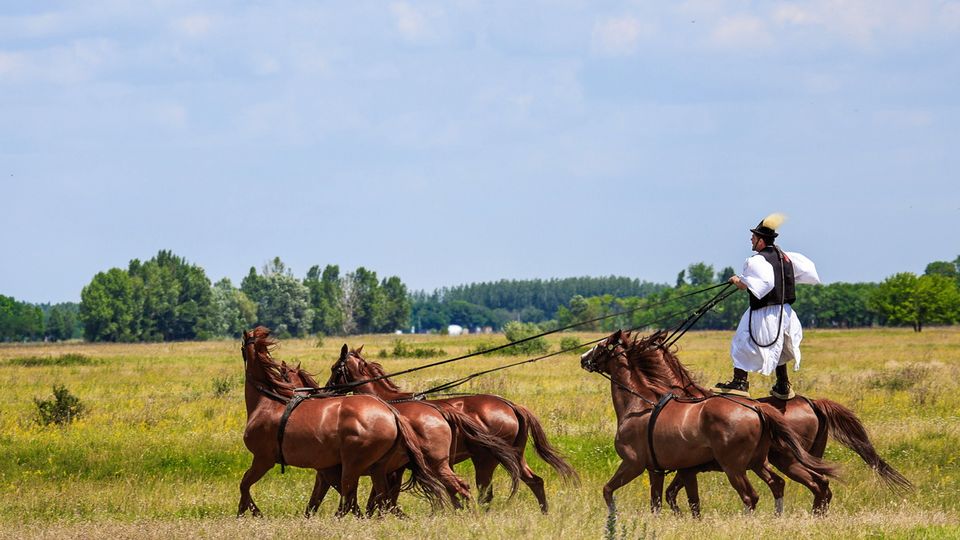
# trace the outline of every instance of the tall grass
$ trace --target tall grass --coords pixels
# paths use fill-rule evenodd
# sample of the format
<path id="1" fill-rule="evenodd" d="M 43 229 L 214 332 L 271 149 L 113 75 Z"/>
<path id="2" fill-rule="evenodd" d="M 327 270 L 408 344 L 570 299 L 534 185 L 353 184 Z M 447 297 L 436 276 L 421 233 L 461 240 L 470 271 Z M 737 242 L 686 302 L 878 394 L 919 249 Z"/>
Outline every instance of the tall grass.
<path id="1" fill-rule="evenodd" d="M 565 484 L 530 452 L 528 462 L 546 480 L 551 515 L 540 516 L 534 497 L 523 487 L 512 501 L 504 497 L 510 486 L 502 471 L 495 476 L 495 499 L 489 511 L 431 514 L 426 504 L 405 494 L 400 501 L 412 519 L 357 520 L 332 518 L 336 494 L 329 495 L 316 520 L 299 518 L 312 487 L 313 471 L 276 468 L 253 487 L 254 497 L 269 518 L 235 520 L 239 480 L 251 460 L 241 441 L 245 415 L 241 386 L 243 365 L 236 342 L 215 342 L 129 345 L 88 344 L 0 345 L 0 511 L 0 537 L 230 537 L 293 536 L 471 538 L 515 536 L 534 537 L 597 538 L 603 535 L 606 515 L 599 490 L 620 463 L 612 444 L 616 424 L 606 381 L 581 370 L 576 354 L 566 354 L 473 380 L 459 390 L 497 393 L 525 405 L 538 415 L 552 441 L 581 473 L 581 486 Z M 791 535 L 802 537 L 948 537 L 960 535 L 960 330 L 938 327 L 919 334 L 906 330 L 806 331 L 802 371 L 792 375 L 800 393 L 842 402 L 860 415 L 881 455 L 918 487 L 901 498 L 889 492 L 855 454 L 832 442 L 825 457 L 842 465 L 844 481 L 833 483 L 834 501 L 827 519 L 812 518 L 810 493 L 792 482 L 787 489 L 787 516 L 772 519 L 772 499 L 757 478 L 752 480 L 762 498 L 756 516 L 742 517 L 738 499 L 721 474 L 700 475 L 705 519 L 649 515 L 646 475 L 618 491 L 617 537 L 711 536 L 724 537 Z M 729 376 L 729 332 L 690 332 L 682 339 L 679 356 L 706 384 Z M 315 340 L 284 340 L 275 357 L 303 365 L 324 381 L 344 339 L 327 338 L 319 349 Z M 38 426 L 34 398 L 47 397 L 53 384 L 64 385 L 87 406 L 87 413 L 69 425 Z M 516 359 L 483 356 L 396 378 L 402 388 L 417 390 Z M 484 337 L 403 336 L 411 348 L 442 349 L 451 357 L 480 347 Z M 351 347 L 366 343 L 365 350 L 392 349 L 395 336 L 349 337 Z M 11 360 L 23 358 L 55 358 L 72 353 L 97 362 L 29 364 Z M 377 358 L 390 372 L 423 364 L 423 359 Z M 460 464 L 456 469 L 473 484 L 470 464 Z M 753 388 L 764 389 L 771 381 L 752 375 Z M 564 336 L 551 336 L 550 349 L 559 350 Z M 572 334 L 586 342 L 596 334 Z"/>

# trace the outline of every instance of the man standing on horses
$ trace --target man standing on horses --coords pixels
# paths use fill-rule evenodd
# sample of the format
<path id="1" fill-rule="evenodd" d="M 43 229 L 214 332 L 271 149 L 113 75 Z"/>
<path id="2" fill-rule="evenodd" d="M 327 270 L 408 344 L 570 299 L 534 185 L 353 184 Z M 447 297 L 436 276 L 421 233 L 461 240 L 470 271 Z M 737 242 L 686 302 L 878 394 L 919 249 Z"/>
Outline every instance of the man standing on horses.
<path id="1" fill-rule="evenodd" d="M 749 308 L 742 317 L 732 341 L 731 352 L 734 368 L 733 379 L 729 382 L 720 382 L 713 388 L 716 392 L 749 396 L 748 372 L 759 372 L 766 376 L 775 371 L 777 381 L 769 393 L 775 397 L 786 400 L 796 396 L 789 383 L 787 363 L 794 359 L 795 370 L 799 369 L 801 357 L 799 346 L 802 339 L 801 323 L 790 305 L 795 301 L 795 284 L 819 284 L 820 280 L 813 261 L 798 253 L 782 251 L 774 242 L 778 234 L 776 230 L 785 219 L 782 214 L 771 214 L 762 220 L 756 228 L 750 229 L 752 249 L 758 253 L 746 259 L 742 272 L 729 278 L 730 283 L 749 292 Z"/>

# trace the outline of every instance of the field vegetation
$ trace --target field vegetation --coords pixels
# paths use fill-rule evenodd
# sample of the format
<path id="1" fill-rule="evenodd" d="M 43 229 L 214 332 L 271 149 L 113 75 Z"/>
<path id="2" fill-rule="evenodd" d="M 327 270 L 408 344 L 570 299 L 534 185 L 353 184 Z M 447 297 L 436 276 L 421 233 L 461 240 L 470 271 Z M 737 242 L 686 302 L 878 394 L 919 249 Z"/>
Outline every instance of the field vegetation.
<path id="1" fill-rule="evenodd" d="M 509 501 L 506 473 L 497 472 L 494 501 L 490 508 L 432 513 L 425 503 L 408 494 L 400 500 L 410 519 L 335 519 L 336 494 L 329 495 L 316 518 L 301 518 L 313 481 L 313 471 L 276 468 L 252 488 L 254 498 L 267 517 L 235 519 L 239 481 L 251 459 L 241 440 L 244 424 L 243 369 L 238 340 L 141 344 L 63 343 L 0 345 L 0 537 L 151 537 L 264 538 L 275 537 L 414 538 L 601 538 L 607 520 L 600 490 L 620 462 L 612 447 L 615 423 L 607 381 L 580 369 L 577 355 L 569 353 L 475 379 L 461 390 L 497 393 L 525 405 L 538 415 L 551 439 L 581 474 L 580 485 L 565 484 L 531 452 L 530 464 L 546 481 L 551 514 L 542 517 L 530 492 L 524 487 Z M 828 518 L 810 515 L 811 494 L 794 483 L 788 484 L 785 516 L 773 518 L 773 500 L 757 478 L 750 476 L 761 497 L 756 514 L 743 516 L 736 495 L 721 474 L 701 475 L 704 519 L 649 514 L 646 475 L 619 491 L 616 538 L 673 537 L 748 537 L 957 538 L 960 532 L 960 327 L 927 328 L 920 334 L 907 329 L 809 330 L 805 335 L 803 369 L 793 376 L 800 393 L 837 400 L 857 412 L 882 456 L 914 483 L 917 489 L 900 497 L 887 490 L 855 454 L 831 441 L 826 458 L 842 465 L 843 481 L 833 483 L 834 499 Z M 729 332 L 690 332 L 681 340 L 679 357 L 707 384 L 729 376 Z M 302 365 L 325 381 L 343 338 L 284 340 L 275 357 Z M 396 378 L 403 389 L 424 389 L 473 372 L 518 360 L 513 355 L 475 358 Z M 365 344 L 364 355 L 392 372 L 428 362 L 421 358 L 394 356 L 397 335 L 366 335 L 347 338 L 350 347 Z M 443 350 L 449 357 L 466 353 L 503 336 L 403 336 L 402 350 Z M 83 414 L 61 425 L 40 422 L 37 402 L 52 399 L 55 386 L 64 388 L 83 405 Z M 559 350 L 561 339 L 593 340 L 601 334 L 563 334 L 548 337 L 549 350 Z M 772 382 L 753 374 L 753 392 L 761 395 Z M 461 463 L 456 469 L 473 484 L 470 465 Z"/>

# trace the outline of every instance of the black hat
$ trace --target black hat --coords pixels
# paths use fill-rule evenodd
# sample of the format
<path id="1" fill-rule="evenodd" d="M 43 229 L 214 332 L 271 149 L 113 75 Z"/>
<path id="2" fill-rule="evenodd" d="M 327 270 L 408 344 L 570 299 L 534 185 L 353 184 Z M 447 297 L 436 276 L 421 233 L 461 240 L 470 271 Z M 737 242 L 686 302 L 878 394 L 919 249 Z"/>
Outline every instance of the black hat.
<path id="1" fill-rule="evenodd" d="M 769 215 L 759 222 L 756 228 L 750 229 L 751 232 L 761 237 L 772 239 L 778 236 L 776 229 L 782 224 L 785 219 L 785 215 L 778 213 L 774 213 Z"/>

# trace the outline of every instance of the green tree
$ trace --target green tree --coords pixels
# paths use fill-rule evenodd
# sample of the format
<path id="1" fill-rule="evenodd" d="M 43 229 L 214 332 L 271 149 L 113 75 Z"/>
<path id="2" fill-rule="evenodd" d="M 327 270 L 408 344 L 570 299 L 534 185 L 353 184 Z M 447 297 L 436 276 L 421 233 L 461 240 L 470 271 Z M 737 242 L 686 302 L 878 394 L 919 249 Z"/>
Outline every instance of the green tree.
<path id="1" fill-rule="evenodd" d="M 960 296 L 955 281 L 946 276 L 938 274 L 918 276 L 909 272 L 902 272 L 887 278 L 873 293 L 869 303 L 886 324 L 913 326 L 914 331 L 921 332 L 924 325 L 951 323 L 957 319 L 957 306 L 960 302 Z"/>
<path id="2" fill-rule="evenodd" d="M 269 264 L 263 266 L 262 275 L 258 276 L 253 272 L 244 279 L 242 289 L 246 295 L 248 290 L 256 296 L 249 296 L 257 305 L 257 315 L 258 323 L 268 327 L 275 331 L 279 337 L 292 336 L 303 337 L 312 331 L 314 312 L 310 305 L 310 290 L 299 280 L 295 278 L 278 257 Z"/>
<path id="3" fill-rule="evenodd" d="M 83 327 L 79 325 L 79 305 L 74 303 L 61 303 L 51 307 L 47 315 L 46 330 L 46 335 L 51 339 L 55 341 L 60 341 L 72 339 L 80 336 Z"/>
<path id="4" fill-rule="evenodd" d="M 383 280 L 380 286 L 383 304 L 382 315 L 382 322 L 379 330 L 383 332 L 390 332 L 395 330 L 408 328 L 412 309 L 412 304 L 405 284 L 396 276 L 392 276 Z"/>
<path id="5" fill-rule="evenodd" d="M 701 288 L 710 285 L 714 283 L 715 273 L 713 266 L 699 261 L 688 266 L 687 271 L 687 280 L 691 286 Z"/>
<path id="6" fill-rule="evenodd" d="M 235 337 L 240 335 L 242 331 L 255 325 L 257 318 L 257 305 L 252 301 L 241 291 L 233 287 L 232 282 L 227 278 L 223 278 L 213 285 L 209 313 L 204 319 L 199 336 L 203 338 L 222 337 Z"/>
<path id="7" fill-rule="evenodd" d="M 322 332 L 327 335 L 344 334 L 344 315 L 343 311 L 344 297 L 338 265 L 327 265 L 321 273 L 319 266 L 314 265 L 308 272 L 304 282 L 310 291 L 310 302 L 315 314 L 313 325 L 313 332 Z"/>
<path id="8" fill-rule="evenodd" d="M 90 341 L 134 341 L 138 339 L 138 327 L 142 304 L 139 288 L 141 285 L 125 271 L 118 268 L 113 268 L 105 272 L 97 273 L 90 283 L 81 291 L 80 317 L 83 322 L 85 338 Z"/>
<path id="9" fill-rule="evenodd" d="M 43 336 L 44 330 L 44 319 L 42 310 L 37 306 L 18 301 L 11 297 L 0 295 L 0 340 L 36 340 Z"/>
<path id="10" fill-rule="evenodd" d="M 382 327 L 385 311 L 385 306 L 376 273 L 368 270 L 363 267 L 359 267 L 353 272 L 346 274 L 343 281 L 345 319 L 349 319 L 347 333 L 369 333 L 378 331 Z"/>
<path id="11" fill-rule="evenodd" d="M 204 270 L 167 250 L 160 250 L 156 256 L 142 264 L 136 259 L 130 262 L 128 273 L 142 282 L 143 304 L 141 318 L 140 339 L 150 341 L 195 339 L 204 326 L 203 318 L 210 314 L 211 294 L 211 284 Z"/>

